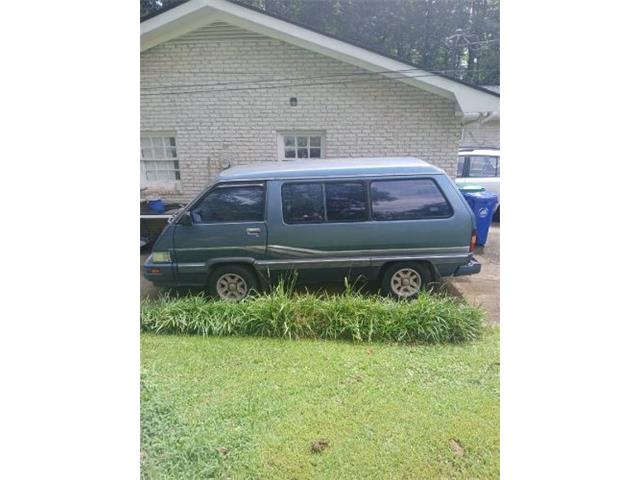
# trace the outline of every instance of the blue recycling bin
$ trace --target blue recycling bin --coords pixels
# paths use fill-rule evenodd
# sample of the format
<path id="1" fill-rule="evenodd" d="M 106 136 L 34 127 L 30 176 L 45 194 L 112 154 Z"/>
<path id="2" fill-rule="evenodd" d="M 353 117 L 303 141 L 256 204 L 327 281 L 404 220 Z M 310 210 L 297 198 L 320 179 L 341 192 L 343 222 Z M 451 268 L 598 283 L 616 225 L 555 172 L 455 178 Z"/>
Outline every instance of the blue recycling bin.
<path id="1" fill-rule="evenodd" d="M 149 209 L 153 211 L 154 212 L 161 214 L 165 212 L 165 204 L 163 200 L 159 198 L 155 198 L 153 199 L 149 199 L 147 202 Z"/>
<path id="2" fill-rule="evenodd" d="M 473 211 L 476 221 L 477 246 L 484 246 L 486 243 L 489 229 L 498 198 L 494 193 L 484 190 L 479 191 L 471 189 L 461 189 L 462 194 Z"/>

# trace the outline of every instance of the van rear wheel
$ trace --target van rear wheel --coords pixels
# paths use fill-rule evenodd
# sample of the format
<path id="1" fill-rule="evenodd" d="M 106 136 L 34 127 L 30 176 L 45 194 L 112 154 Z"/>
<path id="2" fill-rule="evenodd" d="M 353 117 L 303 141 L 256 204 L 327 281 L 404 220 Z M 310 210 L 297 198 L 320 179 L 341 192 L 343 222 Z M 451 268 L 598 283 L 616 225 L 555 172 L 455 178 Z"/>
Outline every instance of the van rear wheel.
<path id="1" fill-rule="evenodd" d="M 386 268 L 382 279 L 382 288 L 385 295 L 394 297 L 398 299 L 408 299 L 415 298 L 426 286 L 430 280 L 430 276 L 427 268 L 416 262 L 404 262 L 393 264 Z"/>
<path id="2" fill-rule="evenodd" d="M 240 301 L 247 297 L 251 291 L 256 290 L 257 286 L 257 279 L 251 270 L 245 267 L 237 265 L 221 266 L 213 271 L 210 277 L 208 287 L 209 294 L 214 298 L 231 301 Z"/>

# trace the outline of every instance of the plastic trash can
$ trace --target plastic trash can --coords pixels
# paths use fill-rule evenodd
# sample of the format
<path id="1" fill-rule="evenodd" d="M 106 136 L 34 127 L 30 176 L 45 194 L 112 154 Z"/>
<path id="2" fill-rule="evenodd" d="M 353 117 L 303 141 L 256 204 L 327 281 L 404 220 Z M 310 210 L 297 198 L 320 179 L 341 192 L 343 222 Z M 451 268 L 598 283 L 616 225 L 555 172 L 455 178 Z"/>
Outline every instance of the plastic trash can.
<path id="1" fill-rule="evenodd" d="M 147 202 L 149 209 L 153 211 L 160 214 L 165 212 L 165 204 L 163 200 L 159 198 L 152 198 L 154 199 L 149 199 Z"/>
<path id="2" fill-rule="evenodd" d="M 486 189 L 483 187 L 478 185 L 468 184 L 461 184 L 463 185 L 458 185 L 458 189 L 463 193 L 470 193 L 483 191 Z"/>
<path id="3" fill-rule="evenodd" d="M 466 189 L 461 189 L 463 195 L 473 212 L 476 220 L 476 224 L 477 246 L 484 246 L 486 243 L 489 229 L 492 219 L 494 210 L 497 204 L 498 198 L 494 193 L 487 191 L 483 189 L 479 191 L 469 191 Z"/>

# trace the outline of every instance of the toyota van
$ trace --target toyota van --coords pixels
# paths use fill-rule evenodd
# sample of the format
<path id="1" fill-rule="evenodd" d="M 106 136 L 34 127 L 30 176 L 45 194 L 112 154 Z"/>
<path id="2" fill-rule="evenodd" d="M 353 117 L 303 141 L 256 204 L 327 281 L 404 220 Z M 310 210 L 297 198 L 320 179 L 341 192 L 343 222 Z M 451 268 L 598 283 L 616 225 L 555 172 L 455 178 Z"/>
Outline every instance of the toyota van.
<path id="1" fill-rule="evenodd" d="M 385 293 L 400 298 L 412 298 L 430 282 L 444 276 L 477 274 L 481 267 L 473 256 L 475 245 L 475 221 L 472 212 L 454 183 L 442 170 L 416 158 L 367 158 L 259 163 L 227 169 L 174 217 L 159 236 L 144 266 L 144 276 L 159 287 L 205 287 L 213 297 L 229 300 L 241 300 L 254 290 L 266 287 L 278 277 L 295 271 L 297 280 L 303 283 L 339 281 L 346 277 L 379 280 Z"/>

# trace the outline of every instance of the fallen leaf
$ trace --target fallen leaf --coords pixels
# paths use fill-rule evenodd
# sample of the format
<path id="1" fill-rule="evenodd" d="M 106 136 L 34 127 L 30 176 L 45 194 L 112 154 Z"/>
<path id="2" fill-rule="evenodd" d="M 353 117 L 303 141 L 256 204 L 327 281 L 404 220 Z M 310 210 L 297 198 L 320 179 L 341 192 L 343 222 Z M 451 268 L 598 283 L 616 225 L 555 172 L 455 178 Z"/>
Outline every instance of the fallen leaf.
<path id="1" fill-rule="evenodd" d="M 225 447 L 218 447 L 216 450 L 224 457 L 225 457 L 228 455 L 229 451 L 229 449 Z"/>

